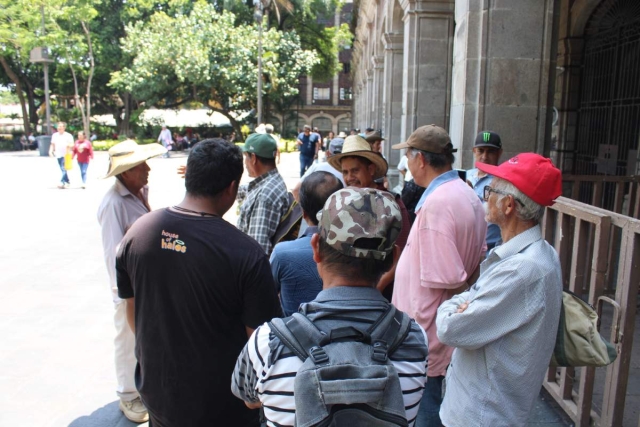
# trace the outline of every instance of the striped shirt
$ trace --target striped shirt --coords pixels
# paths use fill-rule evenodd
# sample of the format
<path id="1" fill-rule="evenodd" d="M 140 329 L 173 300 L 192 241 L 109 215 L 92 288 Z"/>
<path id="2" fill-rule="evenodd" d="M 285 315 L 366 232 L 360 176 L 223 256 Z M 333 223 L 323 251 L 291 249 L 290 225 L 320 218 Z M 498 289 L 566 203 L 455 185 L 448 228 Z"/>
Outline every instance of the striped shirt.
<path id="1" fill-rule="evenodd" d="M 267 323 L 257 329 L 251 337 L 237 360 L 233 375 L 231 388 L 234 395 L 247 402 L 261 402 L 263 407 L 268 426 L 295 426 L 295 416 L 294 381 L 298 370 L 304 363 L 287 348 L 281 345 L 269 328 Z M 310 319 L 322 330 L 327 331 L 337 327 L 352 326 L 362 329 L 370 327 L 387 308 L 388 303 L 376 289 L 370 288 L 338 286 L 321 291 L 315 300 L 301 306 L 300 311 Z M 390 358 L 398 374 L 403 393 L 406 415 L 410 425 L 414 425 L 426 378 L 426 357 L 415 358 L 415 348 L 419 349 L 419 354 L 427 354 L 426 335 L 421 327 L 412 320 L 410 332 L 405 340 Z"/>
<path id="2" fill-rule="evenodd" d="M 273 248 L 273 244 L 271 240 L 274 236 L 282 216 L 286 213 L 289 205 L 288 193 L 285 183 L 277 169 L 273 169 L 248 183 L 246 198 L 241 205 L 237 228 L 256 240 L 269 256 Z M 243 196 L 243 192 L 239 192 L 239 199 Z"/>

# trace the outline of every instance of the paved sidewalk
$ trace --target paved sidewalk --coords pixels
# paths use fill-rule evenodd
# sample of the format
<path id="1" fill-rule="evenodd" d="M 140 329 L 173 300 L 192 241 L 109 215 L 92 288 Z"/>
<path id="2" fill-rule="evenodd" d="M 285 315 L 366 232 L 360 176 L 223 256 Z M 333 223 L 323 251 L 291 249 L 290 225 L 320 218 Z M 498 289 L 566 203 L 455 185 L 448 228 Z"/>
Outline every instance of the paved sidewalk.
<path id="1" fill-rule="evenodd" d="M 0 426 L 75 427 L 122 427 L 135 425 L 124 418 L 118 408 L 113 360 L 113 310 L 103 258 L 96 212 L 101 199 L 114 180 L 97 179 L 107 171 L 108 159 L 106 153 L 97 153 L 88 170 L 89 179 L 87 189 L 81 189 L 78 165 L 70 172 L 71 188 L 62 190 L 56 188 L 61 174 L 54 158 L 39 157 L 37 152 L 0 153 L 0 171 L 2 179 L 0 221 L 2 228 L 0 291 L 3 299 L 0 309 L 0 334 L 3 338 L 0 350 Z M 184 153 L 174 153 L 170 159 L 155 158 L 150 160 L 150 205 L 156 209 L 180 202 L 184 193 L 184 182 L 175 173 L 176 167 L 187 162 Z M 530 426 L 568 426 L 541 398 L 537 404 Z M 296 154 L 283 154 L 280 170 L 290 189 L 298 181 L 298 162 Z M 224 218 L 235 224 L 236 215 L 234 206 Z"/>

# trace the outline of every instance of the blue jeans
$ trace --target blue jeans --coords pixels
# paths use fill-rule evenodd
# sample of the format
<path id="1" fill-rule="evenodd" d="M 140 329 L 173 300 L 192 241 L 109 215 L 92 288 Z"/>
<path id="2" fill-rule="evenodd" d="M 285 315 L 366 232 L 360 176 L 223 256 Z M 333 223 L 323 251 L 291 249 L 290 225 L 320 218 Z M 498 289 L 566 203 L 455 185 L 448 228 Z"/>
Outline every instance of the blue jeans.
<path id="1" fill-rule="evenodd" d="M 68 176 L 67 171 L 64 166 L 65 158 L 63 157 L 59 157 L 61 158 L 57 158 L 62 174 L 61 183 L 64 184 L 69 184 L 70 182 Z"/>
<path id="2" fill-rule="evenodd" d="M 306 171 L 310 166 L 312 166 L 314 158 L 314 154 L 309 156 L 302 153 L 300 153 L 300 177 L 302 177 Z"/>
<path id="3" fill-rule="evenodd" d="M 439 412 L 442 401 L 442 387 L 444 376 L 439 376 L 435 377 L 427 377 L 427 380 L 416 419 L 415 427 L 443 427 L 439 416 Z"/>
<path id="4" fill-rule="evenodd" d="M 83 184 L 86 183 L 86 174 L 88 167 L 89 163 L 84 163 L 78 162 L 79 168 L 80 168 L 81 176 Z"/>

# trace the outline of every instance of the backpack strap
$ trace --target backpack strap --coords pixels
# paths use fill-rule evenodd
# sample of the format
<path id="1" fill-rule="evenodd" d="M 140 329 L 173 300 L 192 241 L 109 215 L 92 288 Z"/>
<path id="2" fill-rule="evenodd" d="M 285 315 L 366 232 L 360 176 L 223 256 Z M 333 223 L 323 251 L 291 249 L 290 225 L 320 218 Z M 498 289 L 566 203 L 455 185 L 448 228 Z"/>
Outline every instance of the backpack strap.
<path id="1" fill-rule="evenodd" d="M 272 331 L 280 340 L 289 349 L 299 358 L 304 361 L 311 356 L 314 360 L 319 359 L 317 363 L 324 363 L 323 353 L 327 360 L 329 359 L 321 348 L 321 344 L 326 338 L 326 334 L 321 331 L 305 316 L 299 313 L 295 313 L 291 316 L 283 319 L 273 319 L 269 324 Z"/>
<path id="2" fill-rule="evenodd" d="M 396 309 L 393 305 L 389 304 L 387 309 L 369 329 L 368 332 L 371 336 L 371 340 L 374 351 L 373 359 L 381 363 L 385 363 L 389 355 L 393 354 L 398 347 L 405 339 L 410 332 L 411 320 L 408 315 Z"/>

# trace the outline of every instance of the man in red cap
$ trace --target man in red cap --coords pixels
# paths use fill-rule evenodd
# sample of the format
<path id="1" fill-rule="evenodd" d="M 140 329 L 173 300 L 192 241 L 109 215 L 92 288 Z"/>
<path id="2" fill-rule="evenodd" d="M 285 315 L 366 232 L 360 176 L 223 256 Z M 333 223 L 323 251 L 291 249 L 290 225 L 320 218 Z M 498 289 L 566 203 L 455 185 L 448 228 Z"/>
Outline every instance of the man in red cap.
<path id="1" fill-rule="evenodd" d="M 559 258 L 553 247 L 544 240 L 539 223 L 546 206 L 550 206 L 561 193 L 562 174 L 548 159 L 533 153 L 522 153 L 498 166 L 476 163 L 479 169 L 495 177 L 484 189 L 486 220 L 500 227 L 503 244 L 492 250 L 482 264 L 479 280 L 467 291 L 443 303 L 438 310 L 436 322 L 439 341 L 455 348 L 446 377 L 447 390 L 440 411 L 442 422 L 449 427 L 474 425 L 481 426 L 527 426 L 531 408 L 540 389 L 554 347 L 562 300 L 562 279 Z"/>

